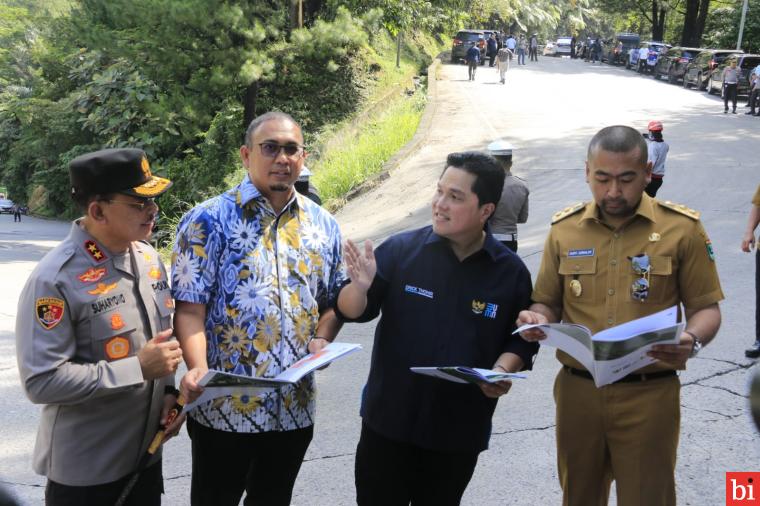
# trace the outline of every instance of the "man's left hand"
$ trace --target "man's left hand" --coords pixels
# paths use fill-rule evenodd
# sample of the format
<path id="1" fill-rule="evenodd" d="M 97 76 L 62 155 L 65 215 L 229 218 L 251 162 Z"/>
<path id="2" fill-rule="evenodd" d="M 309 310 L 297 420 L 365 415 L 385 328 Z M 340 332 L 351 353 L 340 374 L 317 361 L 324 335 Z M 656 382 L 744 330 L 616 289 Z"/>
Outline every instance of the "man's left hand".
<path id="1" fill-rule="evenodd" d="M 685 369 L 686 362 L 690 357 L 693 347 L 693 338 L 685 332 L 681 334 L 679 345 L 654 345 L 648 355 L 651 357 L 677 369 Z"/>
<path id="2" fill-rule="evenodd" d="M 178 434 L 185 419 L 185 414 L 180 414 L 165 429 L 164 442 Z M 160 422 L 162 426 L 166 424 L 167 418 L 170 411 L 175 405 L 177 401 L 177 397 L 172 394 L 166 394 L 164 397 L 164 404 L 162 409 Z"/>
<path id="3" fill-rule="evenodd" d="M 484 382 L 478 383 L 485 396 L 496 399 L 508 393 L 512 385 L 512 382 L 508 380 L 505 380 L 494 383 L 490 383 Z M 496 371 L 499 372 L 504 372 L 502 371 Z"/>

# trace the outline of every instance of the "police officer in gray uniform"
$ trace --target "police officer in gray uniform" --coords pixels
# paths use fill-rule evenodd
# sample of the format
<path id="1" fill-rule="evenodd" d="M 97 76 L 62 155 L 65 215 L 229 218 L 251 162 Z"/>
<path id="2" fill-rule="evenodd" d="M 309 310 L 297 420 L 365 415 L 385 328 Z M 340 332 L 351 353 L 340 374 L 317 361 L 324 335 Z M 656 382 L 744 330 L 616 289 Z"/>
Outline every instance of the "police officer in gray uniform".
<path id="1" fill-rule="evenodd" d="M 174 374 L 182 356 L 177 340 L 170 340 L 173 306 L 166 272 L 157 252 L 145 241 L 151 235 L 158 209 L 153 199 L 168 189 L 172 182 L 152 175 L 144 151 L 137 149 L 108 149 L 80 156 L 70 163 L 72 196 L 85 215 L 73 223 L 68 237 L 41 260 L 26 283 L 19 301 L 16 325 L 17 358 L 23 387 L 31 402 L 44 405 L 33 456 L 33 470 L 48 478 L 45 494 L 47 505 L 113 505 L 135 471 L 142 471 L 125 504 L 160 505 L 163 486 L 159 451 L 144 469 L 136 469 L 161 421 L 175 401 Z"/>
<path id="2" fill-rule="evenodd" d="M 514 252 L 517 252 L 517 223 L 527 223 L 529 204 L 529 190 L 525 181 L 511 173 L 513 148 L 510 144 L 502 140 L 498 140 L 489 144 L 488 149 L 491 155 L 495 157 L 500 163 L 505 172 L 505 181 L 501 197 L 496 209 L 489 222 L 493 236 Z"/>

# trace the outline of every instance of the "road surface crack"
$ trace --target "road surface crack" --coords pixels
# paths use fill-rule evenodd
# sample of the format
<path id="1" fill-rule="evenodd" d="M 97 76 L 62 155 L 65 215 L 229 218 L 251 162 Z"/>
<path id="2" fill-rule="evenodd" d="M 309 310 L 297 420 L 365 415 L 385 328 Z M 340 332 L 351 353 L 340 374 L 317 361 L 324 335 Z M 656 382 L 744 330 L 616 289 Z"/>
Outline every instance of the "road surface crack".
<path id="1" fill-rule="evenodd" d="M 492 435 L 502 435 L 518 433 L 538 431 L 542 431 L 555 428 L 556 424 L 551 425 L 542 427 L 535 427 L 520 429 L 516 429 L 500 432 L 493 432 Z"/>

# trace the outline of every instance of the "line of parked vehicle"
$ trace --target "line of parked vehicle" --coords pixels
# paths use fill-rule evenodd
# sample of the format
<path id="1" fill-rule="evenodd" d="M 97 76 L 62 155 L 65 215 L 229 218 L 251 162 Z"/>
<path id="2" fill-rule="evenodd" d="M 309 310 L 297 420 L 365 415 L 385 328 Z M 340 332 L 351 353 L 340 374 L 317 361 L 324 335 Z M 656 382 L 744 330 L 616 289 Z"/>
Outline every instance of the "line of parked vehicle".
<path id="1" fill-rule="evenodd" d="M 735 61 L 739 72 L 738 95 L 747 95 L 749 91 L 749 77 L 753 69 L 760 64 L 760 55 L 746 54 L 740 50 L 684 47 L 670 45 L 655 41 L 650 41 L 629 49 L 625 68 L 640 70 L 645 73 L 650 74 L 656 79 L 665 79 L 672 84 L 682 83 L 683 87 L 706 91 L 711 94 L 720 94 L 723 87 L 723 71 Z M 639 62 L 646 53 L 646 62 Z M 615 63 L 610 58 L 609 63 Z"/>

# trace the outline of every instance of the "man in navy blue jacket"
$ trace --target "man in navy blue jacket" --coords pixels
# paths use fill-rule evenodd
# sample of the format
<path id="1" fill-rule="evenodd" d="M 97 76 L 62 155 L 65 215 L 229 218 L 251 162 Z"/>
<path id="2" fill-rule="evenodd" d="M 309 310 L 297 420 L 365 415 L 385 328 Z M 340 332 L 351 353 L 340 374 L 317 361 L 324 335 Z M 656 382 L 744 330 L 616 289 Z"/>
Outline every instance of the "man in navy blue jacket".
<path id="1" fill-rule="evenodd" d="M 531 276 L 520 258 L 492 236 L 486 225 L 500 198 L 505 174 L 496 159 L 483 153 L 470 152 L 449 154 L 432 202 L 433 225 L 391 236 L 374 251 L 368 241 L 362 250 L 348 241 L 344 258 L 351 281 L 342 287 L 337 298 L 337 314 L 345 321 L 367 322 L 382 314 L 376 329 L 369 377 L 362 396 L 362 429 L 354 468 L 359 506 L 415 504 L 458 505 L 469 482 L 481 451 L 487 449 L 491 431 L 491 420 L 498 398 L 508 392 L 512 383 L 459 384 L 412 373 L 409 367 L 468 366 L 510 373 L 530 368 L 538 348 L 512 334 L 519 311 L 530 304 Z"/>

